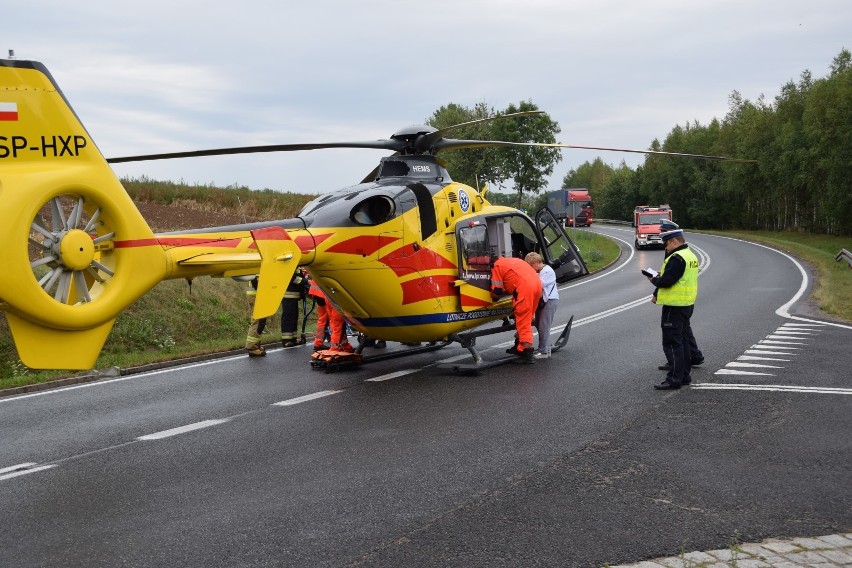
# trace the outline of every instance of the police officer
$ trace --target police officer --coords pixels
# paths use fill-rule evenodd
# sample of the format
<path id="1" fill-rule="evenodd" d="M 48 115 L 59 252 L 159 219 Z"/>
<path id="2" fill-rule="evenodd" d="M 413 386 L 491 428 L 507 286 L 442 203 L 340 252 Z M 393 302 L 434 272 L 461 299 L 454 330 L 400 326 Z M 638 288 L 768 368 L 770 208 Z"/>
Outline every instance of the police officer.
<path id="1" fill-rule="evenodd" d="M 686 243 L 683 232 L 674 222 L 666 221 L 661 224 L 661 238 L 665 246 L 666 254 L 659 275 L 648 278 L 656 288 L 652 302 L 662 306 L 661 322 L 663 347 L 667 360 L 671 361 L 671 367 L 667 372 L 666 380 L 653 387 L 658 390 L 674 390 L 691 383 L 691 366 L 690 337 L 692 333 L 690 320 L 693 312 L 698 290 L 698 279 L 699 261 Z"/>

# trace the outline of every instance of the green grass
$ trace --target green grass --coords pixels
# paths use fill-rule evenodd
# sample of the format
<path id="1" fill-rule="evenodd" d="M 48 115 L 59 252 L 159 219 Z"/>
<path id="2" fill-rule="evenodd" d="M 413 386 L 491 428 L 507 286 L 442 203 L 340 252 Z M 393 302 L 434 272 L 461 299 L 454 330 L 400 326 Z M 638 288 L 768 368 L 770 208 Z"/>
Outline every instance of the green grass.
<path id="1" fill-rule="evenodd" d="M 619 254 L 619 245 L 612 239 L 602 235 L 586 230 L 582 230 L 572 231 L 570 228 L 565 231 L 574 241 L 580 252 L 590 272 L 594 272 L 607 266 L 618 258 Z"/>
<path id="2" fill-rule="evenodd" d="M 252 190 L 243 186 L 233 186 L 225 188 L 191 185 L 180 182 L 162 181 L 152 180 L 144 176 L 139 178 L 122 178 L 122 185 L 134 201 L 150 202 L 165 205 L 176 205 L 203 211 L 224 211 L 237 212 L 249 218 L 262 219 L 281 219 L 294 217 L 315 195 L 277 192 L 270 189 Z"/>

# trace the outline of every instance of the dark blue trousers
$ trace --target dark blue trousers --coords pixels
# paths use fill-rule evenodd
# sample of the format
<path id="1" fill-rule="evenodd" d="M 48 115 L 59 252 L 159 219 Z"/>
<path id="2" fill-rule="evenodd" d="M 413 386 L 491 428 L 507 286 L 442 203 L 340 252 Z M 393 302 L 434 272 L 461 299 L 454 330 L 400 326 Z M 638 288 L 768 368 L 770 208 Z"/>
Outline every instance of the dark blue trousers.
<path id="1" fill-rule="evenodd" d="M 681 385 L 687 383 L 691 380 L 691 354 L 690 337 L 693 337 L 690 321 L 693 312 L 694 306 L 669 306 L 663 305 L 662 310 L 661 321 L 663 350 L 667 360 L 671 363 L 671 368 L 668 372 L 666 380 L 674 384 Z"/>

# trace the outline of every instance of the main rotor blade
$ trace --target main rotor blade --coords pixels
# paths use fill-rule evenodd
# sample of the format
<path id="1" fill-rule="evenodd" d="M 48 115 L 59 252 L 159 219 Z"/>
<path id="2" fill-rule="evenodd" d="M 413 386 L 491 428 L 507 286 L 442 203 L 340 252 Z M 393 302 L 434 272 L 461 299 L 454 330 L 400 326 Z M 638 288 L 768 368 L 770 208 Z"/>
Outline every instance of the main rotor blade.
<path id="1" fill-rule="evenodd" d="M 147 161 L 178 158 L 198 157 L 220 155 L 255 153 L 291 151 L 298 151 L 337 148 L 360 148 L 399 151 L 405 146 L 396 140 L 374 140 L 376 141 L 323 143 L 313 144 L 286 144 L 223 148 L 196 151 L 176 152 L 112 158 L 107 159 L 107 163 L 119 163 L 139 161 Z"/>
<path id="2" fill-rule="evenodd" d="M 445 134 L 456 129 L 498 120 L 518 118 L 521 117 L 543 115 L 544 111 L 537 110 L 535 111 L 525 111 L 488 117 L 474 120 L 446 127 L 424 136 L 417 142 L 418 148 L 423 149 L 430 149 L 434 146 L 435 142 L 445 137 Z"/>
<path id="3" fill-rule="evenodd" d="M 541 147 L 596 150 L 605 151 L 635 153 L 670 156 L 743 163 L 757 163 L 756 159 L 752 160 L 720 156 L 674 152 L 615 148 L 574 145 L 553 143 L 520 142 L 443 139 L 436 142 L 433 147 L 435 151 L 441 150 L 492 147 Z"/>

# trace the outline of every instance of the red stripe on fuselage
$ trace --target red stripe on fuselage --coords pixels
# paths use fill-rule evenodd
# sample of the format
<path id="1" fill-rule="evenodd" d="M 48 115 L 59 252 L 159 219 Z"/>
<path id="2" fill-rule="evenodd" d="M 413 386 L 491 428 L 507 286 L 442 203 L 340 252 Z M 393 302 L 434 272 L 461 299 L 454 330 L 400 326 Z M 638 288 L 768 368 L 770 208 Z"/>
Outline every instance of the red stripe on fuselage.
<path id="1" fill-rule="evenodd" d="M 415 251 L 413 245 L 405 245 L 378 259 L 392 269 L 397 276 L 403 276 L 417 272 L 422 272 L 439 269 L 448 270 L 446 269 L 456 270 L 457 266 L 453 263 L 442 256 L 427 248 L 421 248 Z"/>
<path id="2" fill-rule="evenodd" d="M 456 277 L 451 275 L 439 275 L 435 276 L 429 276 L 400 283 L 403 293 L 402 305 L 404 305 L 437 298 L 455 296 L 455 290 L 454 284 Z"/>
<path id="3" fill-rule="evenodd" d="M 351 254 L 361 256 L 367 256 L 376 253 L 380 248 L 400 239 L 397 237 L 393 237 L 378 235 L 362 235 L 338 243 L 330 247 L 327 251 L 333 253 Z"/>

